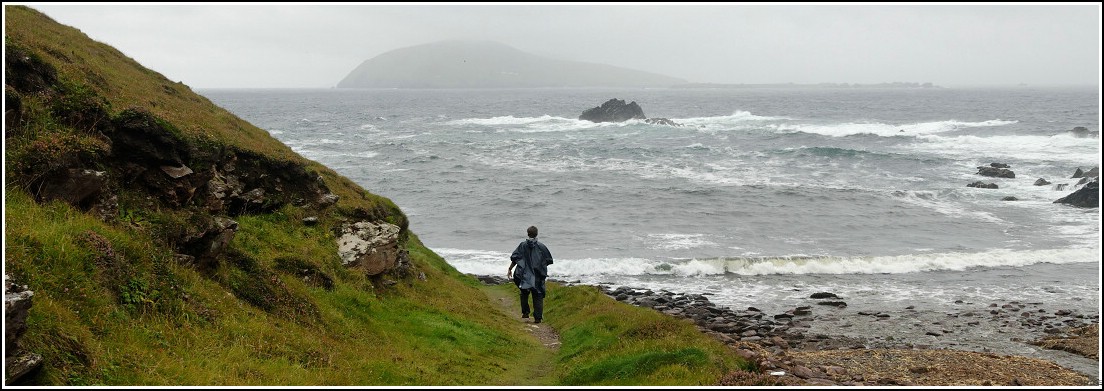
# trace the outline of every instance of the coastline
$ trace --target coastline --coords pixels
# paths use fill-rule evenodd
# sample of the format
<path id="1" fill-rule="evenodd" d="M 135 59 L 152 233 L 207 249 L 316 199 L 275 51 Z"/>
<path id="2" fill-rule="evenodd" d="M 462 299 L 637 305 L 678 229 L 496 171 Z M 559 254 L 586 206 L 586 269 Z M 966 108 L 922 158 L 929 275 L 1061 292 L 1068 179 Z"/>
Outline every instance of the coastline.
<path id="1" fill-rule="evenodd" d="M 758 363 L 763 374 L 777 374 L 783 384 L 824 386 L 837 385 L 1004 385 L 1083 386 L 1100 384 L 1099 354 L 1095 359 L 1055 349 L 1042 349 L 1032 345 L 1048 337 L 1059 337 L 1076 328 L 1097 325 L 1091 346 L 1099 346 L 1099 314 L 1087 315 L 1064 309 L 1046 309 L 1039 303 L 989 303 L 987 312 L 949 308 L 942 314 L 921 313 L 909 307 L 897 312 L 853 309 L 832 292 L 818 292 L 811 295 L 810 305 L 797 307 L 779 314 L 766 314 L 752 306 L 742 310 L 718 307 L 709 301 L 708 296 L 622 287 L 615 289 L 597 287 L 618 301 L 649 308 L 694 322 L 705 333 L 736 349 L 741 356 Z M 971 348 L 970 344 L 955 340 L 955 334 L 970 330 L 993 329 L 994 338 L 1005 338 L 1024 349 L 995 350 Z M 1037 338 L 1004 337 L 1007 328 L 1017 328 Z M 1032 349 L 1038 354 L 1024 355 Z"/>
<path id="2" fill-rule="evenodd" d="M 1071 310 L 1046 308 L 1042 303 L 954 303 L 939 314 L 907 308 L 900 311 L 881 311 L 847 307 L 845 301 L 829 292 L 817 292 L 807 306 L 799 306 L 778 314 L 765 313 L 752 306 L 742 309 L 717 306 L 708 299 L 709 294 L 690 294 L 625 287 L 613 288 L 597 284 L 600 291 L 620 302 L 648 308 L 695 323 L 700 330 L 736 350 L 737 354 L 759 365 L 761 380 L 775 385 L 818 386 L 876 386 L 893 385 L 916 386 L 987 386 L 1024 385 L 1047 386 L 1092 386 L 1100 383 L 1099 350 L 1099 314 L 1081 314 Z M 1002 350 L 973 346 L 963 334 L 979 334 L 1007 340 Z M 476 276 L 486 284 L 507 283 L 503 278 L 492 276 Z M 740 385 L 739 381 L 722 379 L 722 385 Z M 580 285 L 576 282 L 549 279 L 563 285 Z M 1079 338 L 1074 342 L 1060 338 L 1074 335 Z M 1097 357 L 1072 352 L 1088 353 L 1086 349 Z"/>

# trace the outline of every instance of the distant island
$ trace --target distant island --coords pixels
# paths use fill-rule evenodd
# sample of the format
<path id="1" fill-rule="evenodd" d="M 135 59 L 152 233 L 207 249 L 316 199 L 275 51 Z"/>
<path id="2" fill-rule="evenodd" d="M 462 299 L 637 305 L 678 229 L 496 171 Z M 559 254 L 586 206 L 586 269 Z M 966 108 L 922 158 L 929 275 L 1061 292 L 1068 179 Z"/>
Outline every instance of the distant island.
<path id="1" fill-rule="evenodd" d="M 891 82 L 887 83 L 875 83 L 871 84 L 851 83 L 818 83 L 808 84 L 786 83 L 747 84 L 743 83 L 735 84 L 729 83 L 687 83 L 671 86 L 675 88 L 779 88 L 794 88 L 798 87 L 803 88 L 943 88 L 928 82 L 923 83 L 905 82 Z"/>
<path id="2" fill-rule="evenodd" d="M 442 41 L 393 50 L 364 61 L 337 84 L 337 88 L 519 88 L 542 87 L 668 87 L 685 84 L 686 80 L 653 73 L 602 64 L 554 59 L 531 54 L 498 42 L 482 41 Z"/>

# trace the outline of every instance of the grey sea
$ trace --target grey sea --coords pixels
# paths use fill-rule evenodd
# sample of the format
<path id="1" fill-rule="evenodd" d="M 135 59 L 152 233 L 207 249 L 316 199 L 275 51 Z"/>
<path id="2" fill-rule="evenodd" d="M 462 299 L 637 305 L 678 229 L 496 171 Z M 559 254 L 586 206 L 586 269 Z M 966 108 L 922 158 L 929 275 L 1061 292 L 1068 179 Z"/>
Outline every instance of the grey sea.
<path id="1" fill-rule="evenodd" d="M 1053 203 L 1078 188 L 1073 172 L 1101 165 L 1100 138 L 1077 138 L 1068 131 L 1078 125 L 1099 133 L 1100 97 L 1096 88 L 792 88 L 705 89 L 283 90 L 200 90 L 210 100 L 265 130 L 303 156 L 329 166 L 374 193 L 391 198 L 404 210 L 422 241 L 463 273 L 505 276 L 509 253 L 533 224 L 555 258 L 549 277 L 575 283 L 707 294 L 715 304 L 740 309 L 753 306 L 772 314 L 811 304 L 818 317 L 809 332 L 903 341 L 916 345 L 1013 354 L 1047 359 L 1099 378 L 1101 362 L 1024 343 L 1044 335 L 1044 327 L 1025 327 L 1007 317 L 988 317 L 994 305 L 1017 304 L 1042 315 L 1068 310 L 1088 323 L 1099 320 L 1101 284 L 1101 210 Z M 667 117 L 684 126 L 651 125 L 640 121 L 596 123 L 578 120 L 579 113 L 612 98 L 638 102 L 648 117 Z M 814 292 L 832 292 L 847 302 L 844 308 L 818 306 L 808 297 Z M 1016 178 L 978 176 L 978 166 L 1008 163 Z M 978 180 L 999 185 L 997 190 L 965 186 Z M 1063 326 L 1059 318 L 1042 316 L 1046 328 Z M 887 313 L 888 319 L 872 320 L 857 313 Z M 1052 184 L 1035 186 L 1040 177 Z"/>

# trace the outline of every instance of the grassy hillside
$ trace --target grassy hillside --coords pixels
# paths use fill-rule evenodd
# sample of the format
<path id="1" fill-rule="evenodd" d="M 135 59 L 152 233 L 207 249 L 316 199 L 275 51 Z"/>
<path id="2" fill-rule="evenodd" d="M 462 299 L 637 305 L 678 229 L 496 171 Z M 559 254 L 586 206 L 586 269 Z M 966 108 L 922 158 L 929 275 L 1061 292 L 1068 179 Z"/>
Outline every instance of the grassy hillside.
<path id="1" fill-rule="evenodd" d="M 710 384 L 741 365 L 723 346 L 695 332 L 690 324 L 615 302 L 587 287 L 555 287 L 548 303 L 551 323 L 563 333 L 564 348 L 556 355 L 543 354 L 538 341 L 487 297 L 512 287 L 487 287 L 457 271 L 420 243 L 397 206 L 317 163 L 303 158 L 264 132 L 115 50 L 26 7 L 5 5 L 5 272 L 35 293 L 21 348 L 44 356 L 44 365 L 17 384 L 46 385 L 527 385 L 532 380 L 516 374 L 536 370 L 547 373 L 541 384 Z M 401 227 L 399 243 L 409 254 L 410 266 L 373 276 L 342 264 L 336 241 L 342 224 L 354 221 L 386 222 Z M 245 193 L 223 200 L 212 195 L 231 172 L 249 188 L 264 189 L 255 199 Z M 237 228 L 230 237 L 221 226 L 231 219 Z M 194 173 L 175 176 L 184 166 Z M 336 194 L 336 203 L 323 201 Z"/>

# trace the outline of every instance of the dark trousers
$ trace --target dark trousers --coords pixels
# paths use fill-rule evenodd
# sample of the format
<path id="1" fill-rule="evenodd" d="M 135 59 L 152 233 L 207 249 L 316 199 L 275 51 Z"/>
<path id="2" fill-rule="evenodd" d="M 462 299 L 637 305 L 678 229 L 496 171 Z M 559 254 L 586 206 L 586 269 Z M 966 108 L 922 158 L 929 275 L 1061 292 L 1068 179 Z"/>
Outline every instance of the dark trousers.
<path id="1" fill-rule="evenodd" d="M 534 319 L 539 320 L 543 318 L 543 309 L 544 293 L 536 289 L 520 289 L 520 299 L 522 315 L 526 316 L 530 314 L 529 296 L 532 294 L 533 298 L 532 314 Z"/>

